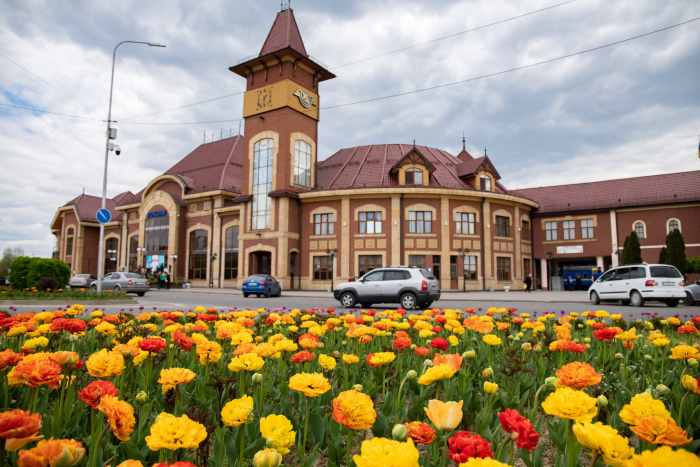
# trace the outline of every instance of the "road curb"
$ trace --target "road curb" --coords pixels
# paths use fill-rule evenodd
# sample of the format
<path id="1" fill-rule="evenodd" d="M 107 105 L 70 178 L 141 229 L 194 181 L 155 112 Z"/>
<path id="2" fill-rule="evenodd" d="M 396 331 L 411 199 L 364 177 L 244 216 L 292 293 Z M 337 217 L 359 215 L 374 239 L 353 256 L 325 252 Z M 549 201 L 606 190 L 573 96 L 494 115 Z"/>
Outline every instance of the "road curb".
<path id="1" fill-rule="evenodd" d="M 52 300 L 21 300 L 19 301 L 0 301 L 0 308 L 14 306 L 24 306 L 45 305 L 49 306 L 58 305 L 70 305 L 71 303 L 80 304 L 86 306 L 109 305 L 138 305 L 138 300 L 120 300 L 98 301 L 84 301 Z"/>

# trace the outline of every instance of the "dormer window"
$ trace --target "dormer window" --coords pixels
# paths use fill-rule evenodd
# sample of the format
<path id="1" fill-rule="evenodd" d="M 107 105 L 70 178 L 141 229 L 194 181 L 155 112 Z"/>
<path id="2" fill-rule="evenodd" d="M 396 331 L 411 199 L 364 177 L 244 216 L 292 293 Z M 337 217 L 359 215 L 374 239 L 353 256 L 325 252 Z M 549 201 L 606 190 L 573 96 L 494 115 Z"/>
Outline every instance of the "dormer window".
<path id="1" fill-rule="evenodd" d="M 491 191 L 491 179 L 489 176 L 483 175 L 480 178 L 480 186 L 482 191 Z"/>
<path id="2" fill-rule="evenodd" d="M 405 185 L 423 185 L 423 170 L 416 168 L 408 168 L 405 173 Z"/>

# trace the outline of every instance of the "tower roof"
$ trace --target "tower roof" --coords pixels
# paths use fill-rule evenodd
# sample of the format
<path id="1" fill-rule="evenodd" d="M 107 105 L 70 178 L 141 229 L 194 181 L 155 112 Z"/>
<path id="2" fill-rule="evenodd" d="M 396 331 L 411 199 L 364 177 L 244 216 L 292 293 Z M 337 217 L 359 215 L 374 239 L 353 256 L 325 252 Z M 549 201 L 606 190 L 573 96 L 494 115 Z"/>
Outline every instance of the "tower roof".
<path id="1" fill-rule="evenodd" d="M 276 18 L 261 50 L 259 56 L 264 56 L 287 48 L 291 48 L 303 55 L 308 57 L 306 50 L 293 13 L 293 9 L 289 8 L 278 13 Z"/>

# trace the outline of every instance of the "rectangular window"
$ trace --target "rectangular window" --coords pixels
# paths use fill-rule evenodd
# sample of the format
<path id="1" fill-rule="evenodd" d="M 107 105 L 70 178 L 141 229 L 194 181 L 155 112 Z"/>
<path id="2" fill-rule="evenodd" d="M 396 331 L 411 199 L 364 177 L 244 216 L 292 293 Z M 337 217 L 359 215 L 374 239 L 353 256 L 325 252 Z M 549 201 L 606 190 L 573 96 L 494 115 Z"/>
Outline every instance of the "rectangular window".
<path id="1" fill-rule="evenodd" d="M 334 235 L 333 213 L 329 214 L 316 214 L 314 217 L 315 235 Z"/>
<path id="2" fill-rule="evenodd" d="M 311 146 L 303 141 L 297 140 L 295 141 L 294 164 L 294 184 L 311 188 Z"/>
<path id="3" fill-rule="evenodd" d="M 313 259 L 314 268 L 313 273 L 313 280 L 330 280 L 333 276 L 333 263 L 329 256 L 314 256 Z"/>
<path id="4" fill-rule="evenodd" d="M 531 273 L 531 260 L 527 258 L 523 259 L 523 266 L 524 278 L 528 277 Z"/>
<path id="5" fill-rule="evenodd" d="M 359 275 L 360 277 L 369 272 L 375 269 L 382 267 L 382 255 L 359 255 Z"/>
<path id="6" fill-rule="evenodd" d="M 271 226 L 271 215 L 272 199 L 267 195 L 272 189 L 273 168 L 274 158 L 274 144 L 273 140 L 268 138 L 256 142 L 254 146 L 253 165 L 253 180 L 252 193 L 253 197 L 251 223 L 251 229 L 256 230 L 269 229 Z"/>
<path id="7" fill-rule="evenodd" d="M 409 233 L 432 233 L 431 223 L 432 217 L 432 212 L 428 211 L 427 212 L 417 211 L 409 211 Z"/>
<path id="8" fill-rule="evenodd" d="M 497 257 L 497 281 L 510 281 L 510 258 Z"/>
<path id="9" fill-rule="evenodd" d="M 477 280 L 477 256 L 464 256 L 464 280 Z"/>
<path id="10" fill-rule="evenodd" d="M 522 221 L 522 231 L 521 229 L 522 235 L 522 240 L 529 241 L 530 239 L 530 223 L 527 221 Z"/>
<path id="11" fill-rule="evenodd" d="M 457 213 L 456 234 L 466 234 L 473 235 L 475 231 L 475 214 L 471 213 Z"/>
<path id="12" fill-rule="evenodd" d="M 363 234 L 367 234 L 382 233 L 382 212 L 359 212 L 359 233 Z"/>
<path id="13" fill-rule="evenodd" d="M 586 239 L 590 239 L 594 238 L 593 225 L 593 219 L 582 219 L 581 222 L 582 234 L 582 238 Z"/>
<path id="14" fill-rule="evenodd" d="M 188 278 L 192 280 L 195 279 L 207 279 L 208 237 L 208 231 L 200 229 L 190 232 L 189 245 L 189 261 Z"/>
<path id="15" fill-rule="evenodd" d="M 546 238 L 546 240 L 557 240 L 557 222 L 545 222 Z"/>
<path id="16" fill-rule="evenodd" d="M 425 268 L 425 256 L 423 255 L 409 255 L 409 265 L 421 268 Z"/>
<path id="17" fill-rule="evenodd" d="M 496 216 L 496 236 L 503 237 L 508 237 L 509 233 L 509 218 L 504 216 Z"/>
<path id="18" fill-rule="evenodd" d="M 72 256 L 73 248 L 73 239 L 74 239 L 73 235 L 71 235 L 66 238 L 66 243 L 65 256 Z"/>
<path id="19" fill-rule="evenodd" d="M 575 238 L 575 221 L 563 221 L 563 228 L 564 240 L 576 239 Z"/>
<path id="20" fill-rule="evenodd" d="M 238 268 L 239 230 L 239 226 L 234 226 L 227 229 L 225 233 L 225 250 L 224 273 L 224 279 L 234 279 L 238 277 Z"/>
<path id="21" fill-rule="evenodd" d="M 406 169 L 405 176 L 405 185 L 423 185 L 423 173 L 421 169 L 414 168 Z"/>

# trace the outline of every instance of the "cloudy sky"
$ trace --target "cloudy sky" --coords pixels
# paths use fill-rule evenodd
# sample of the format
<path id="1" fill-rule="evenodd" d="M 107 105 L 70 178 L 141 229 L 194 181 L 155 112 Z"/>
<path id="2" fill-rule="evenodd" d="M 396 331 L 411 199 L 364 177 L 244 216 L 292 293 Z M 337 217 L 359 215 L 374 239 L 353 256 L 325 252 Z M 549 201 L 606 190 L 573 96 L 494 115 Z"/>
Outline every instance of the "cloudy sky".
<path id="1" fill-rule="evenodd" d="M 123 155 L 110 158 L 108 196 L 139 190 L 201 143 L 205 132 L 237 131 L 243 98 L 240 94 L 185 108 L 137 118 L 130 118 L 244 91 L 244 80 L 227 70 L 241 58 L 258 53 L 280 7 L 280 0 L 134 1 L 105 2 L 56 0 L 11 2 L 0 0 L 0 103 L 86 117 L 79 119 L 0 106 L 0 247 L 21 246 L 29 253 L 50 256 L 54 241 L 48 226 L 58 207 L 83 192 L 100 196 L 104 158 L 104 122 L 107 112 L 112 49 L 122 39 L 167 43 L 167 49 L 128 44 L 119 47 L 112 108 Z M 486 148 L 509 189 L 700 169 L 697 140 L 700 133 L 700 20 L 685 25 L 608 48 L 527 69 L 416 94 L 322 111 L 319 135 L 319 159 L 325 159 L 341 148 L 374 143 L 416 143 L 442 148 L 457 155 L 464 132 L 468 150 L 478 157 Z M 351 1 L 293 0 L 292 5 L 308 52 L 332 68 L 339 78 L 321 84 L 321 108 L 450 83 L 527 65 L 612 43 L 700 17 L 700 2 L 693 0 L 577 0 L 545 11 L 359 63 L 342 65 L 546 8 L 567 0 L 355 0 Z"/>

